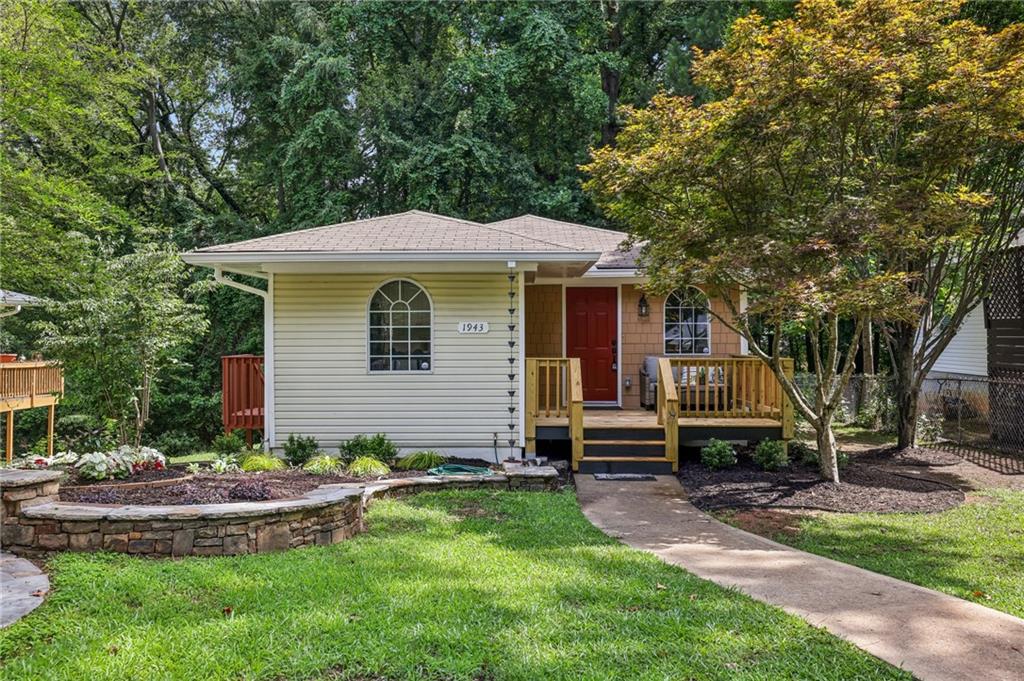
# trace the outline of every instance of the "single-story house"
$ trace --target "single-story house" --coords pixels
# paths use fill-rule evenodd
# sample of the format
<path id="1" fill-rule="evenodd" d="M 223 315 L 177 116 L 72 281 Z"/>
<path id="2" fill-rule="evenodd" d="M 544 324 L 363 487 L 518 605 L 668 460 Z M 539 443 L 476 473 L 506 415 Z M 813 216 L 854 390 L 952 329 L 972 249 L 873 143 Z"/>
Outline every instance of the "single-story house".
<path id="1" fill-rule="evenodd" d="M 716 436 L 728 439 L 784 438 L 792 435 L 791 411 L 769 371 L 747 353 L 743 339 L 708 313 L 729 314 L 724 300 L 709 298 L 696 286 L 661 297 L 645 293 L 636 250 L 626 248 L 624 233 L 529 215 L 485 224 L 415 210 L 203 248 L 184 254 L 187 263 L 214 268 L 216 280 L 261 296 L 265 299 L 265 351 L 260 376 L 263 404 L 245 413 L 259 413 L 265 443 L 276 450 L 290 434 L 313 435 L 328 449 L 358 434 L 384 432 L 404 450 L 433 448 L 453 457 L 495 460 L 556 450 L 564 444 L 577 469 L 670 469 L 676 465 L 679 443 Z M 235 274 L 264 280 L 263 289 L 239 282 Z M 745 300 L 738 291 L 731 302 L 741 310 Z"/>

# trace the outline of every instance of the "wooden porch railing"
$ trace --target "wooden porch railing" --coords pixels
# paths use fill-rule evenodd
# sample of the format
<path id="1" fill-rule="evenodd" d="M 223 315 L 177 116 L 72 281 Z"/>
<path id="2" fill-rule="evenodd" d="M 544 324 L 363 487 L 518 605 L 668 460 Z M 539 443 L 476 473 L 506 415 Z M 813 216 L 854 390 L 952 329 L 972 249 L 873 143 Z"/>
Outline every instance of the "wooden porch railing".
<path id="1" fill-rule="evenodd" d="M 15 410 L 52 404 L 56 398 L 62 396 L 64 391 L 63 369 L 60 364 L 42 361 L 25 361 L 21 362 L 0 363 L 0 410 Z"/>
<path id="2" fill-rule="evenodd" d="M 64 393 L 64 379 L 62 366 L 58 363 L 42 361 L 26 361 L 22 362 L 0 362 L 0 411 L 6 412 L 5 452 L 7 463 L 11 462 L 13 457 L 14 411 L 38 407 L 48 407 L 47 431 L 48 455 L 52 457 L 55 410 L 56 404 Z"/>
<path id="3" fill-rule="evenodd" d="M 240 355 L 222 356 L 222 422 L 226 433 L 239 429 L 245 430 L 247 439 L 251 442 L 252 431 L 264 429 L 264 399 L 263 356 L 250 355 Z"/>
<path id="4" fill-rule="evenodd" d="M 769 418 L 781 421 L 784 439 L 792 438 L 794 429 L 793 406 L 767 363 L 756 357 L 734 356 L 719 358 L 662 358 L 659 362 L 658 412 L 660 422 L 662 413 L 671 406 L 666 403 L 672 391 L 664 392 L 661 386 L 672 384 L 678 404 L 678 418 Z M 793 359 L 782 359 L 782 366 L 786 376 L 793 377 Z"/>
<path id="5" fill-rule="evenodd" d="M 527 358 L 526 363 L 526 391 L 525 428 L 526 452 L 536 453 L 536 420 L 540 417 L 568 417 L 572 451 L 573 470 L 578 470 L 578 462 L 583 458 L 583 398 L 581 365 L 579 358 Z"/>

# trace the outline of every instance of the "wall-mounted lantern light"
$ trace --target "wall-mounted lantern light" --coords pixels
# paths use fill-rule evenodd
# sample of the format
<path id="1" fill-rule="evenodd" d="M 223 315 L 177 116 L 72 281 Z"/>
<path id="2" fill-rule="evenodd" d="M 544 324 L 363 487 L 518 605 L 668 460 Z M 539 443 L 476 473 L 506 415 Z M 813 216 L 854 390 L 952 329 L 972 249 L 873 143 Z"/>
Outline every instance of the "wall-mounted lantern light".
<path id="1" fill-rule="evenodd" d="M 650 312 L 650 307 L 645 295 L 641 293 L 641 296 L 638 302 L 638 313 L 639 317 L 648 317 Z"/>

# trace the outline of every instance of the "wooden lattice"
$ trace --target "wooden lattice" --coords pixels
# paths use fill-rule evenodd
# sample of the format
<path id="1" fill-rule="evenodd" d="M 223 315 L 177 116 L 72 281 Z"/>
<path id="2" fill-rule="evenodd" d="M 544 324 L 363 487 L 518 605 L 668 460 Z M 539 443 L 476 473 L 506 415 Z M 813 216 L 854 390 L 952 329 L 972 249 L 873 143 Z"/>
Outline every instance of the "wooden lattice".
<path id="1" fill-rule="evenodd" d="M 1024 320 L 1024 247 L 1016 247 L 997 254 L 993 259 L 989 275 L 990 296 L 986 302 L 986 317 L 989 321 L 1008 320 Z"/>

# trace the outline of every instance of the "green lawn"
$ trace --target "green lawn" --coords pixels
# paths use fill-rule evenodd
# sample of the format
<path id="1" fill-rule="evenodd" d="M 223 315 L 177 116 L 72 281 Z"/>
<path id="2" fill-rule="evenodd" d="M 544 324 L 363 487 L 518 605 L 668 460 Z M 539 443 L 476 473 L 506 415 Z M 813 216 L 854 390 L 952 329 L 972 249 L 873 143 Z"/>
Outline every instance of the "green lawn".
<path id="1" fill-rule="evenodd" d="M 194 462 L 205 463 L 211 462 L 220 456 L 214 452 L 200 452 L 194 454 L 177 457 L 168 457 L 168 463 L 173 464 L 185 464 Z"/>
<path id="2" fill-rule="evenodd" d="M 776 539 L 802 549 L 976 602 L 1024 618 L 1024 493 L 1001 490 L 981 493 L 977 502 L 936 514 L 824 514 L 803 520 L 796 536 L 780 534 Z"/>
<path id="3" fill-rule="evenodd" d="M 156 561 L 117 555 L 63 554 L 50 563 L 55 591 L 40 609 L 0 635 L 3 678 L 91 679 L 470 679 L 910 679 L 907 675 L 794 617 L 704 581 L 606 537 L 585 521 L 572 494 L 481 492 L 426 493 L 405 501 L 380 501 L 370 510 L 370 533 L 335 546 L 250 557 Z"/>

